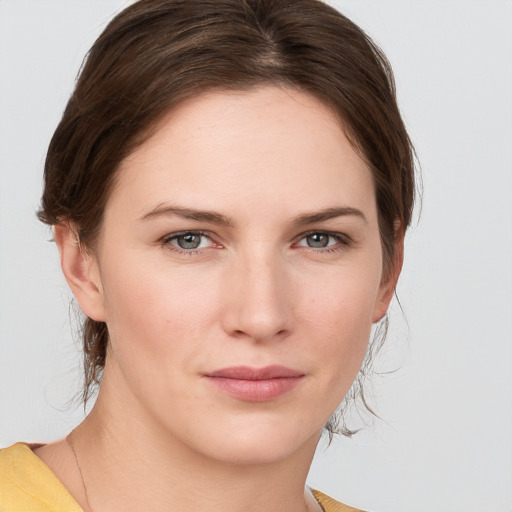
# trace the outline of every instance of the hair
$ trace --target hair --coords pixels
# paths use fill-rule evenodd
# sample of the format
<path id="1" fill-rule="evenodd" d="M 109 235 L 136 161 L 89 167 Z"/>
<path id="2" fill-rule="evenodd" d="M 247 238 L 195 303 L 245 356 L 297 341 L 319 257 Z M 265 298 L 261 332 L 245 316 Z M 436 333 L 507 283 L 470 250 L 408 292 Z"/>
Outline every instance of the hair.
<path id="1" fill-rule="evenodd" d="M 210 90 L 247 90 L 266 85 L 294 88 L 317 97 L 337 115 L 348 139 L 370 168 L 374 179 L 383 257 L 383 279 L 389 275 L 397 235 L 401 237 L 411 220 L 414 197 L 414 151 L 397 106 L 392 69 L 383 53 L 362 30 L 336 10 L 320 0 L 141 0 L 128 7 L 114 18 L 95 42 L 85 59 L 73 92 L 49 146 L 44 171 L 44 190 L 38 218 L 49 226 L 66 222 L 75 227 L 79 242 L 86 250 L 94 251 L 101 228 L 104 211 L 120 163 L 145 140 L 164 115 L 183 100 Z M 101 381 L 109 337 L 107 324 L 84 317 L 82 327 L 85 373 L 83 395 L 84 405 Z M 341 422 L 341 433 L 351 435 L 345 421 L 329 421 L 326 427 L 330 436 Z M 352 398 L 360 394 L 365 404 L 361 373 L 352 390 Z"/>

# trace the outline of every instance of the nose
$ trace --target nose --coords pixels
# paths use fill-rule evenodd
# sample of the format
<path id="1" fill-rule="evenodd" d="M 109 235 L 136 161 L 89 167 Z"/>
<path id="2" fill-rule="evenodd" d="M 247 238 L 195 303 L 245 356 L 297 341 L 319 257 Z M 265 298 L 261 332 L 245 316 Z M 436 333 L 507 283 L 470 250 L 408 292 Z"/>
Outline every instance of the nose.
<path id="1" fill-rule="evenodd" d="M 239 257 L 227 271 L 224 293 L 223 328 L 231 336 L 248 339 L 257 342 L 264 342 L 283 338 L 290 334 L 292 327 L 293 302 L 294 298 L 292 280 L 286 271 L 285 262 L 277 255 L 264 255 L 260 253 Z"/>

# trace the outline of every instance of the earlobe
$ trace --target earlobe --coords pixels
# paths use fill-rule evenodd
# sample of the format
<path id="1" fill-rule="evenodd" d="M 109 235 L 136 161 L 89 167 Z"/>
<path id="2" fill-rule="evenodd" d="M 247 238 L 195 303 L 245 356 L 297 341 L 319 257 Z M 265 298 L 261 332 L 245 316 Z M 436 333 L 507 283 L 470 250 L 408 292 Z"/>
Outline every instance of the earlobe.
<path id="1" fill-rule="evenodd" d="M 396 221 L 395 226 L 395 236 L 393 260 L 386 275 L 384 275 L 381 283 L 372 321 L 375 323 L 379 322 L 386 314 L 394 294 L 403 263 L 404 243 L 404 233 L 402 228 L 401 230 L 399 221 Z"/>
<path id="2" fill-rule="evenodd" d="M 97 262 L 94 256 L 89 253 L 80 245 L 76 231 L 70 223 L 65 222 L 53 226 L 54 238 L 59 251 L 61 267 L 66 280 L 78 303 L 84 314 L 96 321 L 105 321 L 104 299 L 99 270 Z"/>

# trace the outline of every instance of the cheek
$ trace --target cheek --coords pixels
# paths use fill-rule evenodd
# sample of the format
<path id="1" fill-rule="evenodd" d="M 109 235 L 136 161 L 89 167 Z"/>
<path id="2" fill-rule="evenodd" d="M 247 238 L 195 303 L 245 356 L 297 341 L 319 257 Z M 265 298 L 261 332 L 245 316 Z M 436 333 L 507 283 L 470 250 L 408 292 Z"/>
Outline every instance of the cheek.
<path id="1" fill-rule="evenodd" d="M 170 272 L 169 269 L 148 268 L 138 262 L 126 262 L 121 266 L 114 266 L 104 270 L 109 279 L 104 283 L 104 291 L 106 299 L 106 312 L 112 348 L 118 357 L 130 358 L 138 363 L 144 361 L 153 361 L 163 368 L 166 360 L 172 361 L 174 366 L 179 362 L 185 364 L 189 354 L 198 350 L 205 339 L 203 335 L 208 319 L 212 318 L 215 301 L 212 295 L 213 286 L 209 286 L 208 277 L 203 275 L 201 279 L 192 279 L 185 273 Z M 136 267 L 137 272 L 129 271 Z"/>
<path id="2" fill-rule="evenodd" d="M 317 291 L 313 297 L 305 304 L 304 311 L 301 316 L 308 319 L 309 339 L 314 339 L 317 350 L 322 352 L 324 366 L 333 386 L 342 389 L 343 394 L 347 391 L 360 368 L 366 352 L 372 325 L 372 319 L 379 288 L 380 273 L 364 272 L 359 273 L 355 271 L 347 275 L 331 279 L 329 286 Z"/>
<path id="3" fill-rule="evenodd" d="M 112 353 L 125 374 L 139 383 L 150 378 L 157 387 L 180 386 L 179 376 L 192 370 L 213 351 L 212 345 L 226 347 L 226 334 L 222 329 L 222 315 L 231 292 L 222 286 L 226 276 L 218 270 L 191 265 L 176 270 L 167 264 L 145 264 L 143 257 L 124 258 L 122 262 L 105 261 L 103 275 L 109 279 L 103 281 Z M 380 273 L 367 264 L 361 264 L 321 271 L 302 267 L 298 273 L 290 272 L 285 290 L 279 293 L 291 313 L 293 334 L 282 348 L 285 352 L 300 354 L 300 360 L 309 360 L 319 380 L 331 395 L 334 408 L 349 388 L 359 369 L 365 354 L 370 332 Z"/>

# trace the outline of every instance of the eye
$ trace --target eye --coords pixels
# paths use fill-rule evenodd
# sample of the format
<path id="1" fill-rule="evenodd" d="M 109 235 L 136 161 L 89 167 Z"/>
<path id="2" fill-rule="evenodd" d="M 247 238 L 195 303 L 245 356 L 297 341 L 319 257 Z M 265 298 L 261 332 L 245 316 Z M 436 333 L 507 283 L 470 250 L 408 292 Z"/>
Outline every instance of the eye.
<path id="1" fill-rule="evenodd" d="M 340 234 L 336 234 L 325 232 L 311 232 L 304 235 L 295 246 L 317 249 L 331 248 L 331 247 L 348 245 L 348 241 L 344 236 Z"/>
<path id="2" fill-rule="evenodd" d="M 201 232 L 193 231 L 189 231 L 185 232 L 175 233 L 163 239 L 163 243 L 177 249 L 177 250 L 188 251 L 186 252 L 202 249 L 210 246 L 214 243 L 208 236 Z"/>

